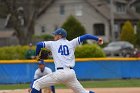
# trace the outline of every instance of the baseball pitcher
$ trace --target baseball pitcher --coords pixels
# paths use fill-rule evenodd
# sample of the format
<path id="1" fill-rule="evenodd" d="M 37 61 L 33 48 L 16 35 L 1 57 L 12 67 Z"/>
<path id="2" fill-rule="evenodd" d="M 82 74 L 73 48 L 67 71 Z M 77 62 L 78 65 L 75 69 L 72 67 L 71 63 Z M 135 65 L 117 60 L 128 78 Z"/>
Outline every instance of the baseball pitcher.
<path id="1" fill-rule="evenodd" d="M 36 48 L 36 54 L 39 55 L 41 48 L 45 48 L 49 49 L 52 53 L 52 54 L 54 61 L 56 71 L 51 74 L 46 75 L 37 80 L 33 83 L 33 87 L 31 93 L 39 93 L 40 89 L 60 83 L 62 83 L 69 87 L 70 88 L 75 92 L 73 93 L 94 93 L 93 91 L 89 91 L 83 88 L 83 87 L 79 82 L 76 77 L 75 70 L 74 72 L 73 68 L 75 64 L 75 56 L 74 54 L 75 48 L 81 44 L 82 44 L 82 42 L 89 39 L 94 40 L 98 42 L 98 44 L 103 44 L 103 40 L 101 38 L 94 36 L 90 34 L 86 34 L 73 39 L 74 40 L 69 41 L 66 39 L 67 35 L 67 32 L 62 28 L 60 28 L 53 32 L 54 37 L 54 41 L 48 41 L 38 42 Z"/>

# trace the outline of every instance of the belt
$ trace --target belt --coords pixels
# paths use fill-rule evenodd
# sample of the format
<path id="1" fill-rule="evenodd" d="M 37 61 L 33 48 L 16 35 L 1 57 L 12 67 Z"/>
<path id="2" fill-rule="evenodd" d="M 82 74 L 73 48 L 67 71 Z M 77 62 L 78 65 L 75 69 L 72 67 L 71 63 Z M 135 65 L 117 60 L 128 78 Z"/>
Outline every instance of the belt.
<path id="1" fill-rule="evenodd" d="M 64 69 L 64 67 L 58 67 L 57 70 Z M 72 67 L 68 67 L 68 68 L 73 69 Z"/>

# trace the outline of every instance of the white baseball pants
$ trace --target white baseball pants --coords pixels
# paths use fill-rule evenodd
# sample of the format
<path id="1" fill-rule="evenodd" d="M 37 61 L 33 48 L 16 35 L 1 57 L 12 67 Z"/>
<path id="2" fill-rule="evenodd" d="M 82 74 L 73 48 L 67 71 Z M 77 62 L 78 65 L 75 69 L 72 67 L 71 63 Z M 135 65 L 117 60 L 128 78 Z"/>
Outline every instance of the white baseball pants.
<path id="1" fill-rule="evenodd" d="M 45 87 L 47 87 L 57 84 L 61 83 L 67 86 L 73 90 L 74 92 L 75 93 L 89 93 L 89 91 L 85 90 L 81 84 L 79 82 L 76 77 L 75 72 L 73 69 L 67 68 L 63 68 L 65 69 L 56 70 L 56 72 L 54 72 L 51 74 L 46 75 L 42 77 L 34 82 L 33 87 L 34 88 L 39 91 L 41 89 Z"/>

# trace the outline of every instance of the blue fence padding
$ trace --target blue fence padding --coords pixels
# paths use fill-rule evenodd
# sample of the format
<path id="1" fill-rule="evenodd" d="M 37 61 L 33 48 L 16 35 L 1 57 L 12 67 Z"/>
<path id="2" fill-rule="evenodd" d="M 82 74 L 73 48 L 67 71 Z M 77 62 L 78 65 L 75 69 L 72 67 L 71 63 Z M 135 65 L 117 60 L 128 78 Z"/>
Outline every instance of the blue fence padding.
<path id="1" fill-rule="evenodd" d="M 77 76 L 78 79 L 114 79 L 129 78 L 140 78 L 140 62 L 136 61 L 126 61 L 128 62 L 124 61 L 98 61 L 94 62 L 83 62 L 79 63 L 81 62 L 76 63 L 75 69 Z"/>
<path id="2" fill-rule="evenodd" d="M 38 65 L 35 63 L 23 63 L 19 64 L 0 64 L 0 82 L 1 84 L 16 83 L 22 83 L 31 82 L 33 79 L 34 73 L 37 68 Z M 47 66 L 51 68 L 53 71 L 53 65 L 54 67 L 53 63 L 47 63 Z"/>
<path id="3" fill-rule="evenodd" d="M 74 69 L 76 72 L 77 78 L 80 79 L 88 80 L 91 79 L 113 79 L 130 78 L 140 78 L 140 60 L 129 60 L 125 61 L 96 61 L 80 62 L 76 62 L 76 67 L 75 65 Z M 0 64 L 0 82 L 1 84 L 16 83 L 22 83 L 31 82 L 33 78 L 34 73 L 37 68 L 37 64 L 33 63 L 20 63 L 22 64 L 17 63 L 19 64 Z M 54 72 L 54 63 L 46 63 L 48 67 L 50 67 Z"/>

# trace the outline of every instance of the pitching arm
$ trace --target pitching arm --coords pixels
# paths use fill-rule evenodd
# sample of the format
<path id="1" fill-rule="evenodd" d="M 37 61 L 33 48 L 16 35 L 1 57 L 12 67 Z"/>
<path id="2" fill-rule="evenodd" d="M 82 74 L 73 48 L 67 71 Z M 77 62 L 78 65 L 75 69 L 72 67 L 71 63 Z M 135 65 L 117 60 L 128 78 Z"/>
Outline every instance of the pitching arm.
<path id="1" fill-rule="evenodd" d="M 103 42 L 102 38 L 100 38 L 96 36 L 90 34 L 86 34 L 79 37 L 80 38 L 80 42 L 82 42 L 89 39 L 94 40 L 98 42 L 98 44 L 101 44 L 99 45 L 103 44 Z"/>

